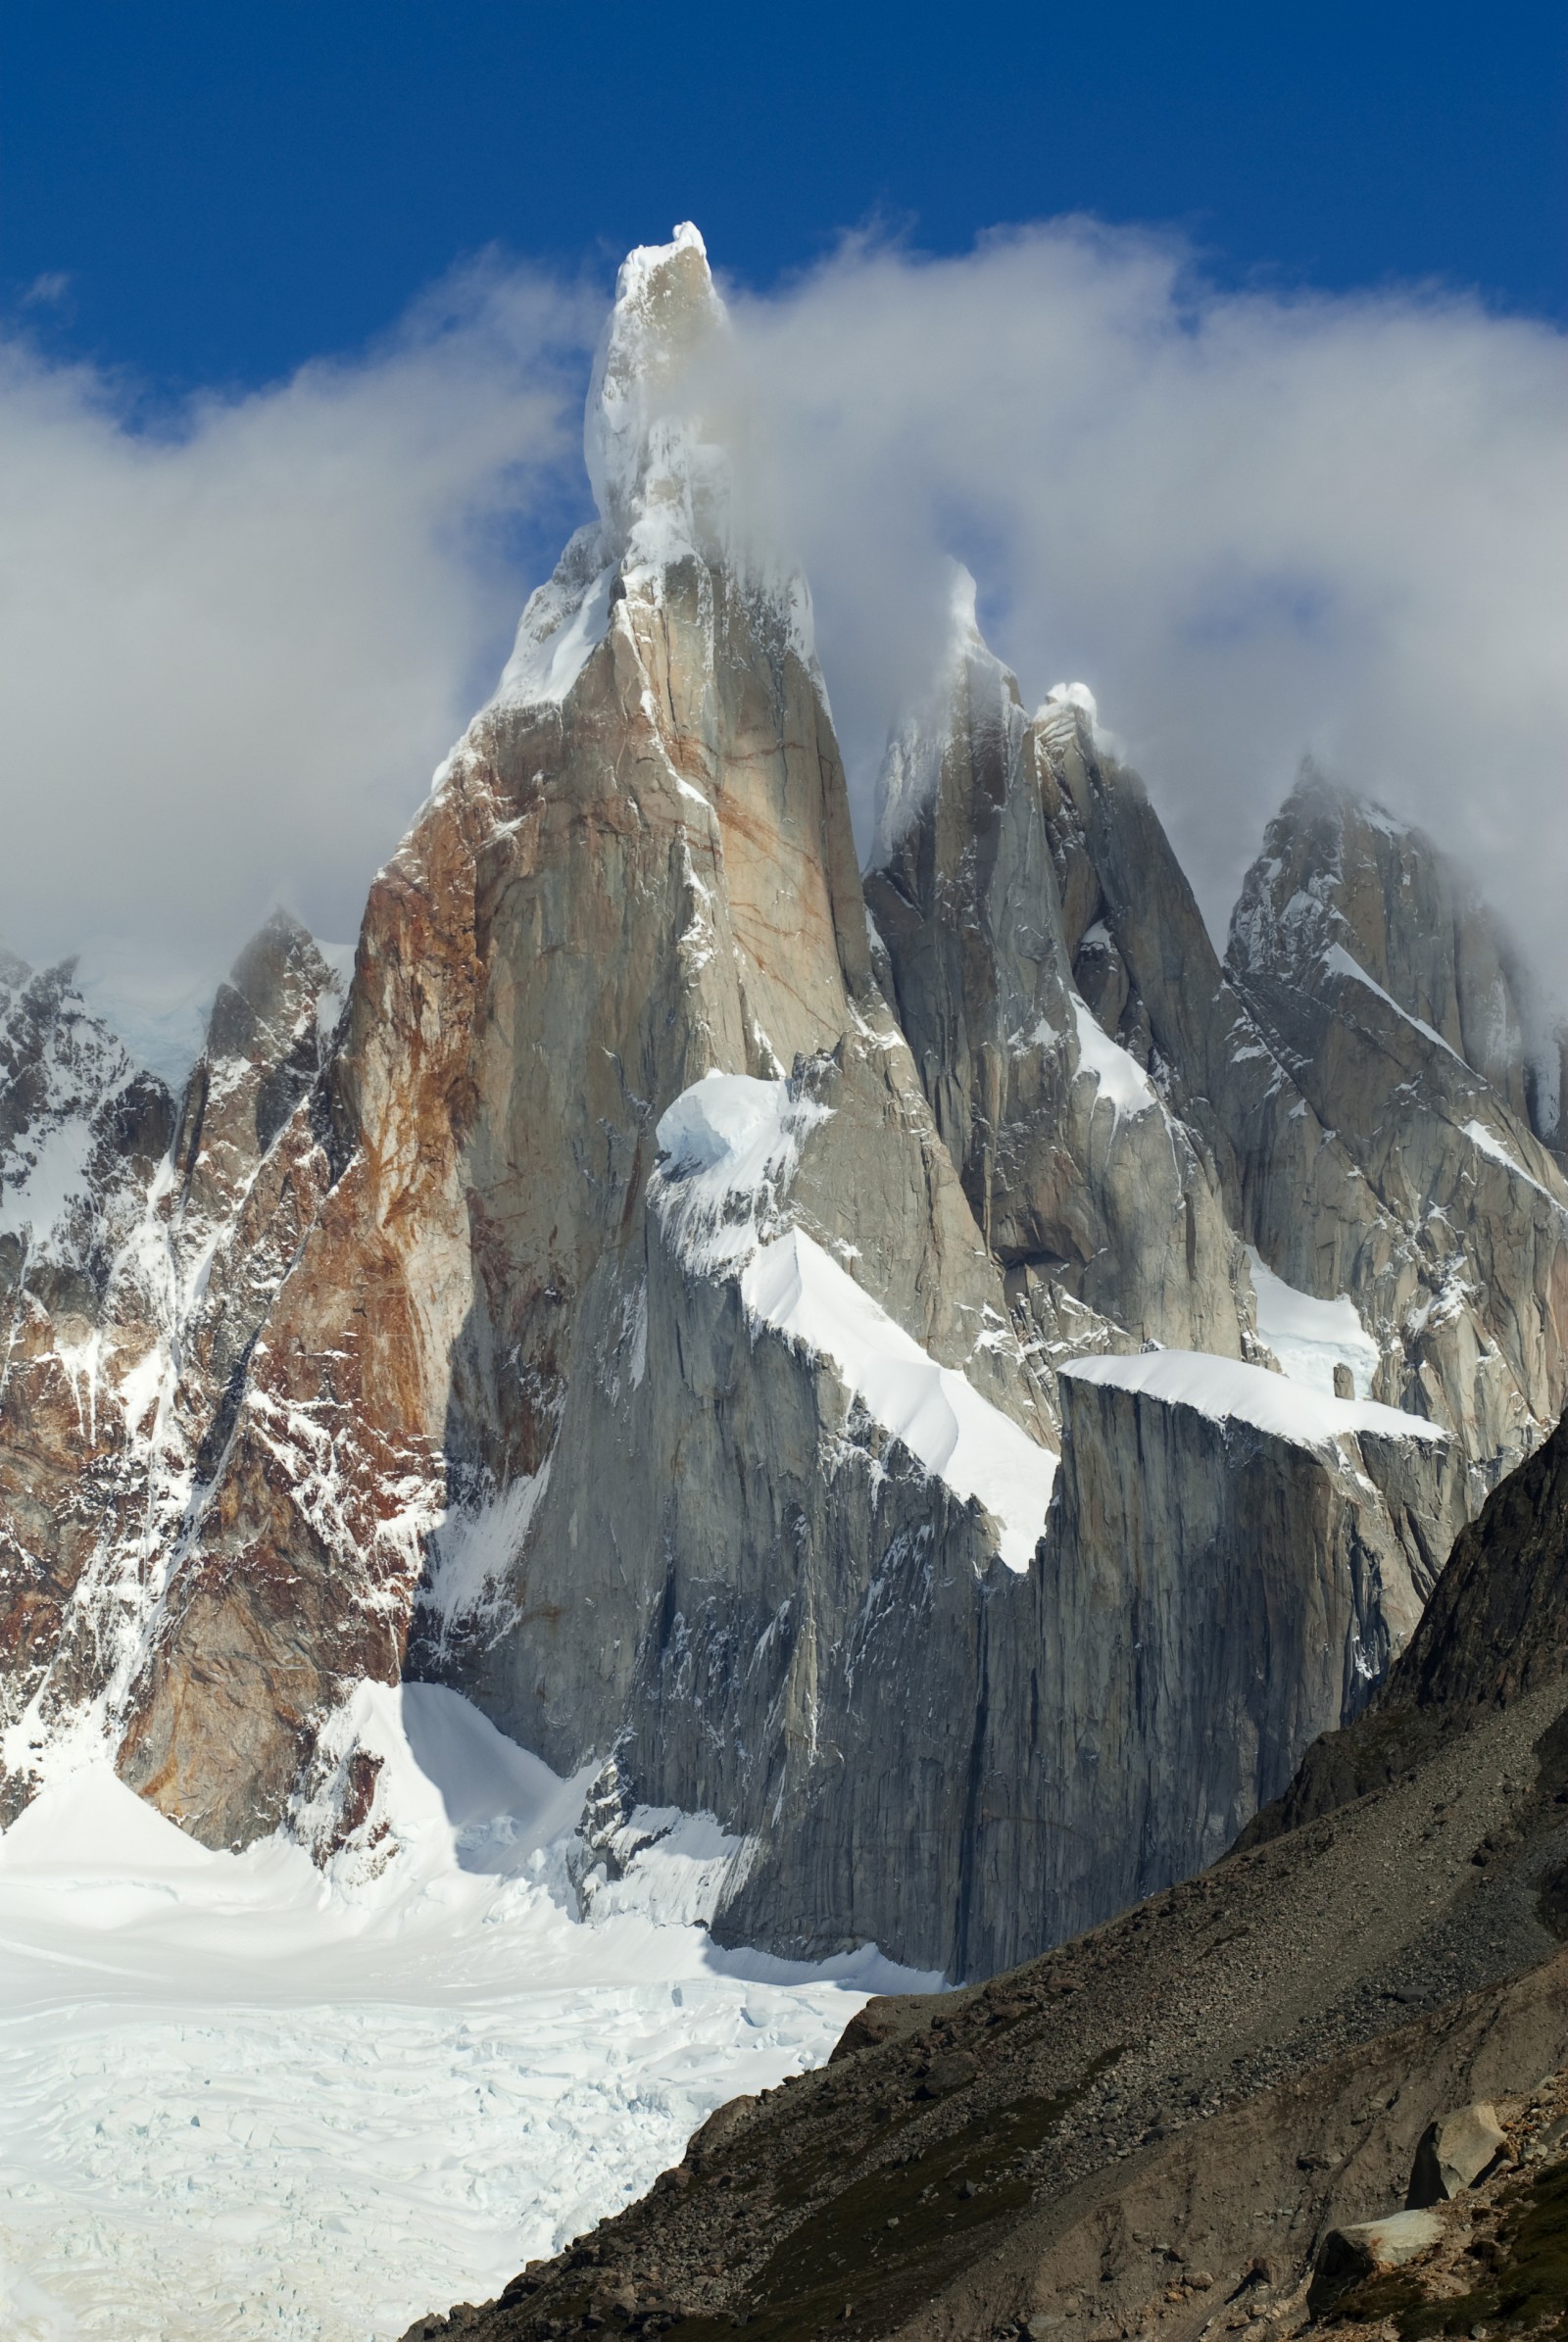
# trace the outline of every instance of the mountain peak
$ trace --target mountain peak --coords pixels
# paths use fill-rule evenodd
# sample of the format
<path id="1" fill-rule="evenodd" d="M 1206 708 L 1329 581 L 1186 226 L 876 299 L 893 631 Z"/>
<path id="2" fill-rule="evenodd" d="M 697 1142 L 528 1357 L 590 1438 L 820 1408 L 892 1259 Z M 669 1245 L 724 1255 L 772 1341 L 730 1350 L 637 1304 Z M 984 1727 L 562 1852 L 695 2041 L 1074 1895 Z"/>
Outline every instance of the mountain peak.
<path id="1" fill-rule="evenodd" d="M 724 564 L 772 602 L 785 635 L 823 690 L 815 664 L 809 596 L 803 578 L 765 532 L 736 522 L 732 464 L 710 372 L 728 326 L 727 311 L 714 287 L 703 238 L 690 222 L 677 226 L 668 244 L 636 247 L 618 271 L 615 298 L 599 345 L 585 410 L 584 458 L 600 518 L 574 534 L 550 579 L 529 597 L 497 700 L 517 707 L 562 702 L 607 630 L 617 583 L 659 598 L 659 572 L 687 559 Z"/>
<path id="2" fill-rule="evenodd" d="M 1276 818 L 1283 822 L 1325 821 L 1344 831 L 1353 823 L 1391 838 L 1426 843 L 1413 824 L 1390 809 L 1360 788 L 1321 765 L 1310 753 L 1302 756 L 1294 784 Z"/>
<path id="3" fill-rule="evenodd" d="M 937 796 L 944 760 L 956 732 L 970 725 L 976 701 L 986 703 L 1004 732 L 1012 726 L 1018 703 L 1016 678 L 988 646 L 978 622 L 976 578 L 961 561 L 954 560 L 949 567 L 945 645 L 932 681 L 922 701 L 892 727 L 877 781 L 875 829 L 869 868 L 885 868 L 910 829 Z"/>
<path id="4" fill-rule="evenodd" d="M 690 517 L 686 510 L 707 454 L 687 406 L 692 370 L 726 323 L 725 308 L 714 289 L 703 238 L 690 222 L 677 226 L 669 243 L 633 248 L 618 271 L 614 304 L 601 339 L 585 415 L 584 455 L 593 491 L 607 529 L 620 544 L 629 544 L 658 513 Z"/>

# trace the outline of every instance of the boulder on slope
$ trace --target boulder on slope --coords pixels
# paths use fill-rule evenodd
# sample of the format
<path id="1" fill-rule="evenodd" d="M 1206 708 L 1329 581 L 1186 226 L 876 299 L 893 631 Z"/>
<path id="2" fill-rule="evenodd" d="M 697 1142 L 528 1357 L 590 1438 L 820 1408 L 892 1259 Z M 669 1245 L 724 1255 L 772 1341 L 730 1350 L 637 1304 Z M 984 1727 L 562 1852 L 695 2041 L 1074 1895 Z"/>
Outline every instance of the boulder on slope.
<path id="1" fill-rule="evenodd" d="M 1375 2220 L 1330 2229 L 1317 2256 L 1306 2303 L 1312 2318 L 1323 2318 L 1348 2291 L 1366 2280 L 1405 2267 L 1431 2254 L 1443 2241 L 1444 2223 L 1428 2209 L 1408 2209 Z"/>
<path id="2" fill-rule="evenodd" d="M 1483 2181 L 1512 2151 L 1492 2104 L 1478 2101 L 1437 2117 L 1423 2133 L 1416 2150 L 1406 2201 L 1407 2210 L 1417 2210 L 1448 2200 Z"/>

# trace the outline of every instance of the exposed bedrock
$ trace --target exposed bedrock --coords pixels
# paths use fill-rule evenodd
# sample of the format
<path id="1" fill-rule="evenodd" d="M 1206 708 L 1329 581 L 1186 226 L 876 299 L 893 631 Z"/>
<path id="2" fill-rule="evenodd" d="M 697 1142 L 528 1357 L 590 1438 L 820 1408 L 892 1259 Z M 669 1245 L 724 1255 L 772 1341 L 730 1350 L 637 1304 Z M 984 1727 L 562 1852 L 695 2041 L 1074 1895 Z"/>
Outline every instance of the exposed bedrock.
<path id="1" fill-rule="evenodd" d="M 356 1141 L 271 1308 L 221 1462 L 180 1561 L 182 1596 L 144 1677 L 122 1759 L 128 1777 L 205 1834 L 225 1839 L 270 1827 L 302 1798 L 315 1723 L 350 1681 L 410 1664 L 471 1689 L 509 1729 L 566 1769 L 607 1751 L 641 1707 L 638 1657 L 659 1618 L 710 1616 L 716 1584 L 731 1650 L 781 1611 L 795 1618 L 742 1747 L 725 1747 L 696 1689 L 669 1692 L 670 1770 L 687 1735 L 686 1795 L 743 1830 L 810 1717 L 810 1604 L 858 1600 L 880 1559 L 842 1494 L 858 1470 L 870 1495 L 887 1475 L 864 1455 L 834 1477 L 849 1398 L 819 1407 L 810 1344 L 746 1321 L 724 1260 L 672 1256 L 646 1210 L 661 1113 L 710 1072 L 771 1096 L 795 1063 L 816 1068 L 801 1098 L 820 1138 L 800 1168 L 799 1213 L 824 1260 L 930 1372 L 948 1366 L 1042 1476 L 1035 1528 L 1045 1517 L 1046 1421 L 1002 1291 L 899 1035 L 872 981 L 843 777 L 791 579 L 746 578 L 700 530 L 670 544 L 663 442 L 630 503 L 647 509 L 600 571 L 578 547 L 526 623 L 512 686 L 459 746 L 413 834 L 371 893 L 346 1034 L 330 1086 Z M 905 1511 L 881 1497 L 890 1546 L 906 1528 L 956 1546 L 970 1582 L 998 1536 L 958 1504 L 950 1537 L 923 1469 L 906 1466 Z M 565 618 L 548 597 L 603 600 L 603 628 L 557 699 L 538 666 Z M 782 1235 L 783 1166 L 763 1158 L 733 1192 L 760 1237 Z"/>
<path id="2" fill-rule="evenodd" d="M 1010 1274 L 1015 1294 L 1040 1295 L 1054 1351 L 1132 1336 L 1242 1356 L 1251 1334 L 1251 1294 L 1240 1240 L 1227 1221 L 1216 1162 L 1172 1094 L 1176 1066 L 1105 924 L 1101 877 L 1086 847 L 1072 786 L 1084 785 L 1071 712 L 1051 706 L 1026 720 L 1013 677 L 987 650 L 974 627 L 972 586 L 963 580 L 956 600 L 954 643 L 933 707 L 895 738 L 883 776 L 878 838 L 865 895 L 888 956 L 893 999 L 939 1123 L 990 1245 Z M 1138 917 L 1180 916 L 1147 866 L 1138 890 Z M 1182 947 L 1161 937 L 1154 947 L 1175 960 Z M 1177 874 L 1199 937 L 1202 926 Z"/>
<path id="3" fill-rule="evenodd" d="M 1462 1440 L 1479 1497 L 1554 1425 L 1564 1403 L 1568 1312 L 1568 1179 L 1531 1124 L 1522 1028 L 1527 1009 L 1491 913 L 1423 834 L 1338 789 L 1309 768 L 1268 832 L 1234 913 L 1226 969 L 1252 1022 L 1319 1123 L 1333 1131 L 1394 1241 L 1379 1236 L 1333 1263 L 1386 1349 L 1380 1393 L 1450 1425 Z M 1256 1225 L 1267 1225 L 1281 1269 L 1306 1283 L 1316 1232 L 1274 1154 L 1262 1155 L 1252 1173 Z"/>
<path id="4" fill-rule="evenodd" d="M 1028 1585 L 992 1592 L 977 1775 L 965 1973 L 981 1974 L 1090 1925 L 1215 1859 L 1257 1806 L 1283 1789 L 1325 1718 L 1351 1719 L 1415 1623 L 1432 1576 L 1409 1520 L 1412 1495 L 1426 1518 L 1441 1512 L 1455 1473 L 1446 1445 L 1360 1428 L 1312 1441 L 1146 1391 L 1063 1374 L 1063 1455 L 1050 1533 Z"/>
<path id="5" fill-rule="evenodd" d="M 1290 1286 L 1326 1301 L 1348 1294 L 1378 1347 L 1375 1394 L 1450 1428 L 1468 1465 L 1467 1511 L 1554 1423 L 1568 1391 L 1568 1181 L 1529 1115 L 1555 1133 L 1557 1039 L 1530 1043 L 1540 1010 L 1492 914 L 1427 838 L 1307 770 L 1268 833 L 1238 905 L 1223 968 L 1142 783 L 1107 752 L 1082 691 L 1058 693 L 1027 720 L 1013 680 L 975 632 L 971 594 L 958 593 L 949 660 L 927 709 L 894 738 L 883 778 L 879 832 L 867 887 L 898 1012 L 969 1196 L 1052 1361 L 1151 1339 L 1250 1357 L 1258 1353 L 1243 1240 Z"/>
<path id="6" fill-rule="evenodd" d="M 34 1757 L 81 1723 L 114 1732 L 161 1598 L 163 1558 L 179 1539 L 193 1485 L 221 1448 L 228 1397 L 289 1257 L 310 1222 L 327 1176 L 303 1093 L 318 1074 L 342 990 L 305 931 L 280 916 L 253 942 L 219 994 L 205 1049 L 178 1106 L 88 1011 L 63 969 L 20 987 L 2 1006 L 0 1045 L 7 1058 L 2 1258 L 11 1261 L 0 1425 L 0 1573 L 11 1623 L 0 1700 L 2 1798 L 12 1812 L 29 1795 Z"/>

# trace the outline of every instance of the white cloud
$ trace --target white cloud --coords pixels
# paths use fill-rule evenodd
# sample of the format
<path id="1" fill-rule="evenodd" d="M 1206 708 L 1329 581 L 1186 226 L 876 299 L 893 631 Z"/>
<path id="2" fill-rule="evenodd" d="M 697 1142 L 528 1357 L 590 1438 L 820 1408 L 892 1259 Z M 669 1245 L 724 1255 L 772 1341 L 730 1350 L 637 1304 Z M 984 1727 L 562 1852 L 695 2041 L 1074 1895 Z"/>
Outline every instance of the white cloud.
<path id="1" fill-rule="evenodd" d="M 892 707 L 928 673 L 953 553 L 980 577 L 982 622 L 1034 700 L 1062 675 L 1083 676 L 1148 780 L 1213 923 L 1222 931 L 1239 877 L 1304 752 L 1426 822 L 1478 874 L 1568 994 L 1568 336 L 1437 289 L 1336 298 L 1216 290 L 1177 240 L 1066 222 L 993 238 L 965 259 L 933 262 L 858 244 L 776 299 L 737 303 L 736 379 L 714 394 L 753 402 L 766 421 L 748 444 L 773 450 L 753 493 L 784 514 L 812 580 L 829 681 L 862 792 Z"/>
<path id="2" fill-rule="evenodd" d="M 72 285 L 72 277 L 67 271 L 45 271 L 36 276 L 20 296 L 23 307 L 59 308 L 68 300 Z"/>
<path id="3" fill-rule="evenodd" d="M 392 849 L 509 641 L 520 590 L 509 532 L 547 515 L 553 532 L 576 516 L 555 508 L 574 466 L 585 349 L 598 325 L 597 304 L 533 276 L 483 266 L 444 285 L 382 345 L 351 363 L 315 363 L 287 382 L 238 398 L 200 399 L 160 429 L 141 428 L 128 394 L 91 371 L 50 366 L 23 342 L 0 347 L 0 754 L 4 845 L 0 860 L 0 938 L 36 962 L 79 949 L 144 1010 L 179 998 L 222 969 L 279 895 L 329 937 L 356 933 L 368 877 Z"/>
<path id="4" fill-rule="evenodd" d="M 1178 241 L 1065 222 L 992 238 L 967 258 L 931 262 L 860 242 L 767 299 L 736 297 L 733 359 L 704 395 L 740 416 L 740 487 L 782 529 L 813 581 L 821 646 L 862 814 L 887 720 L 929 675 L 955 553 L 980 577 L 982 620 L 1034 700 L 1061 676 L 1082 676 L 1144 772 L 1216 927 L 1303 750 L 1418 816 L 1480 875 L 1565 994 L 1568 937 L 1559 908 L 1568 872 L 1568 339 L 1440 290 L 1331 298 L 1216 290 Z M 0 347 L 1 939 L 38 959 L 88 942 L 156 990 L 221 967 L 278 893 L 327 935 L 353 932 L 368 875 L 397 840 L 437 759 L 491 683 L 521 601 L 584 504 L 576 416 L 601 304 L 534 275 L 487 268 L 447 285 L 379 349 L 242 398 L 201 401 L 161 436 L 143 430 L 112 383 Z"/>

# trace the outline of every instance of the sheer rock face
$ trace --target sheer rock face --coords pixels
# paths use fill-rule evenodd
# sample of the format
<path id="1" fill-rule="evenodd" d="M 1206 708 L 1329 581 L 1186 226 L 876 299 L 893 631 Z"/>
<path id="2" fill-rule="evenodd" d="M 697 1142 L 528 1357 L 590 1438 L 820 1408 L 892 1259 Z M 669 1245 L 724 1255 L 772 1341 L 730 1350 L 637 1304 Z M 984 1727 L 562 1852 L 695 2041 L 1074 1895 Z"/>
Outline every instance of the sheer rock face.
<path id="1" fill-rule="evenodd" d="M 0 1143 L 39 1150 L 38 1062 L 79 1065 L 80 1122 L 98 1147 L 76 1234 L 0 1241 L 15 1337 L 0 1457 L 7 1536 L 7 1796 L 14 1811 L 54 1739 L 104 1732 L 127 1781 L 212 1845 L 288 1827 L 322 1854 L 383 1827 L 374 1768 L 345 1724 L 356 1684 L 413 1674 L 450 1683 L 562 1772 L 601 1767 L 583 1864 L 670 1807 L 710 1811 L 737 1842 L 714 1922 L 725 1937 L 816 1953 L 862 1939 L 957 1976 L 1019 1957 L 1205 1861 L 1323 1730 L 1350 1715 L 1412 1627 L 1494 1429 L 1474 1315 L 1429 1384 L 1401 1316 L 1429 1290 L 1404 1196 L 1390 1195 L 1253 1002 L 1253 969 L 1222 971 L 1147 797 L 1069 699 L 1029 719 L 965 615 L 938 715 L 904 738 L 867 913 L 802 582 L 736 534 L 688 368 L 723 321 L 698 239 L 685 232 L 627 261 L 596 376 L 586 446 L 600 512 L 527 608 L 498 697 L 473 722 L 368 898 L 349 997 L 303 930 L 272 921 L 218 997 L 206 1052 L 177 1110 L 72 1009 L 2 970 L 12 1057 Z M 1200 1350 L 1278 1395 L 1257 1332 L 1246 1243 L 1309 1293 L 1378 1304 L 1380 1392 L 1453 1426 L 1453 1443 L 1379 1436 L 1328 1398 L 1305 1431 L 1072 1377 L 1085 1351 Z M 73 1301 L 98 1348 L 89 1404 Z M 1493 1312 L 1515 1297 L 1497 1239 Z"/>
<path id="2" fill-rule="evenodd" d="M 1435 1576 L 1428 1525 L 1452 1507 L 1455 1463 L 1447 1444 L 1352 1432 L 1316 1445 L 1136 1391 L 1093 1382 L 1063 1373 L 1063 1458 L 1054 1534 L 1040 1555 L 1034 1637 L 1013 1636 L 995 1651 L 993 1696 L 1011 1729 L 990 1740 L 985 1794 L 1000 1808 L 1028 1800 L 1033 1828 L 1019 1833 L 1017 1859 L 1049 1868 L 1043 1897 L 1061 1932 L 1073 1932 L 1219 1858 L 1245 1823 L 1292 1775 L 1321 1716 L 1353 1719 L 1416 1626 Z M 1002 1876 L 975 1901 L 993 1916 L 987 1948 L 1004 1966 L 1032 1937 L 1001 1917 Z"/>
<path id="3" fill-rule="evenodd" d="M 1227 973 L 1270 1052 L 1348 1160 L 1374 1209 L 1356 1245 L 1338 1213 L 1329 1223 L 1340 1256 L 1335 1267 L 1385 1348 L 1383 1392 L 1454 1428 L 1474 1471 L 1470 1508 L 1557 1420 L 1568 1389 L 1568 1180 L 1530 1123 L 1519 993 L 1486 909 L 1422 835 L 1343 794 L 1309 771 L 1270 828 L 1233 917 Z M 1250 1175 L 1257 1225 L 1267 1224 L 1284 1274 L 1308 1283 L 1315 1233 L 1287 1159 L 1253 1156 Z"/>
<path id="4" fill-rule="evenodd" d="M 223 1842 L 318 1806 L 320 1720 L 359 1677 L 414 1668 L 461 1684 L 508 1729 L 565 1770 L 619 1746 L 619 1777 L 644 1803 L 706 1805 L 754 1837 L 748 1870 L 776 1933 L 815 1942 L 898 1931 L 904 1888 L 883 1875 L 851 1887 L 856 1801 L 886 1814 L 901 1799 L 915 1724 L 877 1741 L 852 1712 L 872 1586 L 940 1580 L 954 1645 L 934 1680 L 927 1727 L 934 1811 L 948 1815 L 954 1715 L 973 1714 L 976 1615 L 999 1537 L 987 1515 L 931 1481 L 820 1354 L 748 1302 L 739 1271 L 794 1227 L 837 1276 L 848 1261 L 883 1331 L 956 1371 L 1039 1468 L 1038 1531 L 1050 1473 L 1043 1401 L 903 1041 L 873 982 L 842 773 L 794 582 L 748 570 L 702 515 L 703 450 L 662 426 L 616 459 L 598 541 L 581 540 L 527 615 L 504 692 L 460 745 L 408 842 L 372 889 L 331 1100 L 353 1143 L 255 1342 L 222 1461 L 192 1524 L 176 1608 L 140 1683 L 121 1761 L 128 1779 L 207 1838 Z M 712 1071 L 781 1095 L 789 1159 L 735 1187 L 714 1227 L 693 1226 L 672 1171 L 654 1181 L 662 1113 Z M 561 644 L 597 597 L 604 618 L 570 672 Z M 865 1767 L 845 1784 L 849 1742 L 865 1742 Z"/>
<path id="5" fill-rule="evenodd" d="M 1236 1356 L 1253 1349 L 1250 1287 L 1241 1243 L 1229 1225 L 1212 1154 L 1170 1102 L 1175 1065 L 1156 1041 L 1147 1004 L 1107 923 L 1103 881 L 1084 832 L 1096 811 L 1074 726 L 1050 707 L 1028 723 L 1012 676 L 988 653 L 973 625 L 972 587 L 956 606 L 956 638 L 936 708 L 895 740 L 885 771 L 878 845 L 865 895 L 889 959 L 893 997 L 944 1136 L 990 1246 L 1009 1273 L 1013 1293 L 1035 1297 L 1054 1353 L 1070 1354 L 1074 1337 L 1103 1347 L 1106 1320 L 1125 1336 Z M 1180 873 L 1174 904 L 1142 879 L 1135 890 L 1134 953 L 1152 917 L 1188 910 L 1204 953 L 1209 948 Z"/>
<path id="6" fill-rule="evenodd" d="M 1405 1225 L 1384 1206 L 1337 1131 L 1324 1126 L 1211 945 L 1195 899 L 1139 779 L 1102 751 L 1091 712 L 1062 694 L 1026 721 L 1010 675 L 985 650 L 960 607 L 954 654 L 933 708 L 895 741 L 884 776 L 882 822 L 865 891 L 889 957 L 888 984 L 969 1194 L 1052 1361 L 1155 1342 L 1263 1358 L 1244 1243 L 1305 1293 L 1376 1300 L 1392 1338 L 1378 1394 L 1397 1401 L 1406 1388 L 1404 1344 L 1393 1328 L 1419 1289 Z"/>
<path id="7" fill-rule="evenodd" d="M 1470 1471 L 1461 1519 L 1557 1418 L 1566 1391 L 1568 1181 L 1528 1115 L 1553 1136 L 1561 1107 L 1550 1047 L 1526 1048 L 1533 1003 L 1489 912 L 1424 837 L 1307 772 L 1270 830 L 1239 903 L 1223 968 L 1142 785 L 1103 752 L 1082 693 L 1061 693 L 1026 722 L 1012 680 L 974 632 L 972 598 L 959 597 L 952 654 L 933 707 L 891 747 L 868 898 L 889 958 L 889 982 L 936 1113 L 979 1218 L 1053 1359 L 1151 1341 L 1258 1356 L 1244 1239 L 1286 1283 L 1325 1300 L 1348 1294 L 1382 1351 L 1374 1391 L 1453 1430 Z"/>

